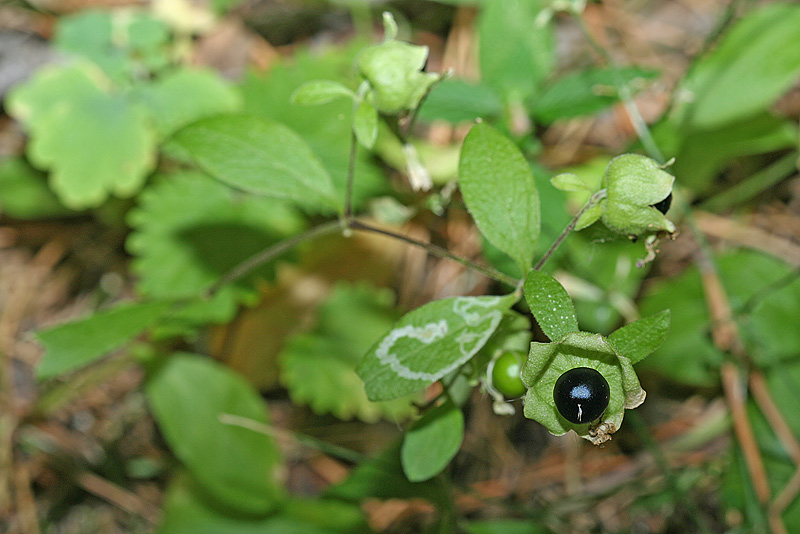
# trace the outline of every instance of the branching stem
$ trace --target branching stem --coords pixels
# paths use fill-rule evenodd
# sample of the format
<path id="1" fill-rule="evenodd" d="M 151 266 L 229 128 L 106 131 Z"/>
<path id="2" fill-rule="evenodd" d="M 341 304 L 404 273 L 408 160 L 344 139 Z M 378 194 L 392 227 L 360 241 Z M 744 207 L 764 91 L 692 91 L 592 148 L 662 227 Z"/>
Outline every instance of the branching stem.
<path id="1" fill-rule="evenodd" d="M 240 279 L 259 267 L 271 261 L 285 252 L 313 238 L 335 232 L 343 226 L 339 220 L 333 220 L 314 227 L 299 234 L 292 236 L 270 246 L 240 263 L 222 276 L 207 292 L 209 296 L 213 295 L 226 285 L 236 281 Z"/>
<path id="2" fill-rule="evenodd" d="M 446 258 L 455 261 L 476 272 L 502 283 L 515 287 L 519 284 L 519 280 L 492 268 L 482 266 L 466 258 L 456 255 L 444 248 L 430 243 L 423 242 L 395 232 L 370 225 L 358 220 L 354 220 L 350 222 L 349 227 L 355 230 L 381 234 L 424 249 L 430 254 L 440 258 Z"/>

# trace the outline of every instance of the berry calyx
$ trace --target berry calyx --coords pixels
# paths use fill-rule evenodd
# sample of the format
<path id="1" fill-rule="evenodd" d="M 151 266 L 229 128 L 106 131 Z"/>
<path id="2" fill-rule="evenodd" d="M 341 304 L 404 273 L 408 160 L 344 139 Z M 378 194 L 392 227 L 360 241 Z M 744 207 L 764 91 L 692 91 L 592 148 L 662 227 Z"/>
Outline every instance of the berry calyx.
<path id="1" fill-rule="evenodd" d="M 601 417 L 608 406 L 610 397 L 610 391 L 608 383 L 601 373 L 594 369 L 586 367 L 577 367 L 569 370 L 562 374 L 556 381 L 553 392 L 553 396 L 557 410 L 567 421 L 576 424 L 590 423 Z"/>

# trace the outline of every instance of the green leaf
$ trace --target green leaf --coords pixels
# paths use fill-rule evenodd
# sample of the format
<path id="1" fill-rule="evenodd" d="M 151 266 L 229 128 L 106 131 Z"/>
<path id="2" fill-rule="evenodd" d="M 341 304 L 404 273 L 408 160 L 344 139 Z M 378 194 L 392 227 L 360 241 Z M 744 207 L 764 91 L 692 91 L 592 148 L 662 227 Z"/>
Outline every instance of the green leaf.
<path id="1" fill-rule="evenodd" d="M 545 3 L 541 0 L 510 0 L 503 2 L 486 2 L 483 6 L 478 23 L 480 72 L 484 82 L 508 98 L 519 101 L 527 99 L 537 93 L 542 82 L 550 74 L 555 62 L 552 31 L 550 24 L 538 25 L 536 19 Z"/>
<path id="2" fill-rule="evenodd" d="M 579 217 L 574 229 L 575 231 L 579 231 L 592 225 L 601 218 L 603 211 L 603 203 L 597 203 L 590 207 Z"/>
<path id="3" fill-rule="evenodd" d="M 569 333 L 579 331 L 573 303 L 563 286 L 553 277 L 543 272 L 531 270 L 527 275 L 524 285 L 525 298 L 533 314 L 542 330 L 551 341 L 557 341 Z"/>
<path id="4" fill-rule="evenodd" d="M 609 336 L 609 340 L 614 344 L 621 354 L 629 358 L 634 364 L 642 360 L 661 346 L 668 335 L 670 322 L 670 313 L 668 309 L 657 314 L 641 319 L 617 329 Z"/>
<path id="5" fill-rule="evenodd" d="M 75 209 L 100 206 L 111 193 L 127 198 L 138 192 L 155 162 L 155 137 L 144 110 L 132 105 L 122 96 L 110 92 L 102 75 L 85 64 L 42 69 L 33 79 L 18 87 L 9 95 L 7 103 L 10 113 L 24 124 L 31 136 L 27 151 L 30 161 L 37 167 L 51 170 L 50 182 L 51 188 L 66 206 Z"/>
<path id="6" fill-rule="evenodd" d="M 317 326 L 310 333 L 293 336 L 280 356 L 281 381 L 288 389 L 292 399 L 297 404 L 308 404 L 317 414 L 331 413 L 342 420 L 355 417 L 371 423 L 383 417 L 393 421 L 402 420 L 416 411 L 412 403 L 415 398 L 403 397 L 395 400 L 375 403 L 369 401 L 355 369 L 365 352 L 390 328 L 396 319 L 391 291 L 376 290 L 368 286 L 352 286 L 341 283 L 336 286 L 319 310 Z"/>
<path id="7" fill-rule="evenodd" d="M 507 138 L 489 126 L 477 123 L 467 136 L 463 144 L 459 168 L 459 185 L 467 207 L 481 232 L 493 245 L 510 256 L 525 273 L 530 266 L 541 227 L 539 197 L 534 177 L 527 162 L 517 147 Z"/>
<path id="8" fill-rule="evenodd" d="M 468 534 L 550 534 L 550 530 L 536 522 L 532 520 L 498 519 L 493 520 L 472 521 L 464 525 L 465 532 Z"/>
<path id="9" fill-rule="evenodd" d="M 62 216 L 74 213 L 61 204 L 46 184 L 46 176 L 29 165 L 22 157 L 11 157 L 0 162 L 0 213 L 16 218 L 25 219 L 31 219 Z"/>
<path id="10" fill-rule="evenodd" d="M 313 106 L 328 103 L 341 98 L 347 98 L 352 99 L 355 93 L 339 82 L 328 80 L 313 80 L 305 83 L 296 89 L 292 94 L 290 99 L 292 103 L 300 105 Z"/>
<path id="11" fill-rule="evenodd" d="M 366 528 L 361 510 L 357 505 L 328 499 L 287 499 L 281 503 L 281 509 L 269 516 L 241 514 L 221 506 L 210 497 L 189 473 L 182 472 L 170 482 L 164 502 L 162 520 L 157 532 L 163 534 L 262 534 L 269 533 L 292 534 L 327 534 L 364 532 Z"/>
<path id="12" fill-rule="evenodd" d="M 268 425 L 267 410 L 258 393 L 240 376 L 210 359 L 191 354 L 174 354 L 149 378 L 146 387 L 146 395 L 156 421 L 172 451 L 186 466 L 205 491 L 227 507 L 244 513 L 263 514 L 274 509 L 282 492 L 275 479 L 275 472 L 280 462 L 280 455 L 273 438 L 254 429 L 223 422 L 222 417 L 231 417 L 248 424 Z"/>
<path id="13" fill-rule="evenodd" d="M 516 301 L 514 294 L 503 297 L 455 297 L 438 300 L 427 304 L 403 316 L 385 336 L 372 347 L 356 369 L 358 374 L 364 382 L 368 398 L 372 400 L 389 400 L 418 391 L 450 373 L 468 361 L 487 341 L 495 331 L 504 314 Z"/>
<path id="14" fill-rule="evenodd" d="M 287 105 L 290 96 L 301 83 L 321 78 L 332 79 L 353 87 L 356 82 L 352 77 L 352 64 L 354 55 L 361 45 L 354 43 L 350 48 L 333 48 L 323 51 L 315 49 L 311 51 L 300 49 L 292 55 L 291 62 L 277 63 L 265 74 L 250 74 L 246 76 L 241 88 L 245 104 L 245 111 L 283 123 L 300 135 L 308 144 L 330 174 L 339 198 L 344 198 L 347 181 L 352 123 L 353 101 L 342 99 L 315 107 Z M 353 208 L 359 210 L 369 198 L 389 193 L 388 181 L 382 168 L 378 166 L 377 161 L 368 151 L 360 150 L 356 153 L 355 174 L 357 178 L 353 184 Z"/>
<path id="15" fill-rule="evenodd" d="M 367 498 L 371 497 L 384 500 L 397 498 L 402 499 L 422 498 L 440 506 L 448 506 L 451 496 L 447 486 L 432 480 L 420 482 L 411 482 L 404 474 L 400 458 L 402 445 L 398 442 L 389 447 L 378 455 L 365 461 L 352 470 L 344 481 L 331 487 L 326 492 L 324 496 L 351 502 L 361 503 Z"/>
<path id="16" fill-rule="evenodd" d="M 773 257 L 751 251 L 737 251 L 717 257 L 717 269 L 735 315 L 739 317 L 740 331 L 756 364 L 767 367 L 791 360 L 800 352 L 800 337 L 796 335 L 797 304 L 800 300 L 800 281 L 794 268 Z M 649 285 L 640 305 L 642 314 L 652 313 L 669 307 L 671 312 L 671 333 L 654 354 L 638 365 L 643 368 L 656 371 L 678 382 L 693 385 L 713 386 L 719 382 L 718 367 L 723 360 L 723 355 L 713 344 L 708 333 L 712 328 L 700 275 L 696 268 L 691 268 L 678 277 Z"/>
<path id="17" fill-rule="evenodd" d="M 186 125 L 201 118 L 236 110 L 241 104 L 239 95 L 213 71 L 190 68 L 181 68 L 133 91 L 133 97 L 142 102 L 150 111 L 160 136 L 164 138 Z"/>
<path id="18" fill-rule="evenodd" d="M 304 221 L 296 210 L 282 202 L 269 198 L 240 194 L 221 183 L 199 172 L 183 172 L 159 177 L 140 196 L 139 206 L 130 212 L 128 220 L 133 230 L 126 243 L 127 250 L 135 256 L 131 269 L 139 276 L 138 291 L 143 295 L 177 299 L 198 298 L 169 318 L 181 323 L 198 324 L 209 322 L 223 322 L 231 319 L 240 303 L 253 304 L 258 300 L 258 293 L 253 287 L 253 280 L 274 278 L 274 264 L 263 266 L 245 279 L 222 288 L 212 298 L 203 298 L 203 293 L 236 265 L 279 240 L 303 230 Z"/>
<path id="19" fill-rule="evenodd" d="M 171 51 L 167 49 L 169 45 L 170 33 L 166 23 L 145 12 L 112 12 L 92 9 L 60 18 L 55 31 L 54 45 L 61 50 L 88 59 L 101 68 L 110 79 L 119 84 L 129 84 L 136 77 L 143 78 L 146 70 L 154 71 L 169 65 Z"/>
<path id="20" fill-rule="evenodd" d="M 693 95 L 691 103 L 685 105 L 680 116 L 685 126 L 694 129 L 704 129 L 715 128 L 762 112 L 797 80 L 800 69 L 800 46 L 793 46 L 788 43 L 796 43 L 797 29 L 800 25 L 800 4 L 779 2 L 766 5 L 749 13 L 733 26 L 710 53 L 694 65 L 679 92 L 686 91 Z"/>
<path id="21" fill-rule="evenodd" d="M 572 173 L 561 173 L 551 178 L 551 182 L 553 186 L 562 191 L 591 191 L 591 188 L 578 176 Z"/>
<path id="22" fill-rule="evenodd" d="M 440 473 L 447 465 L 459 450 L 464 436 L 464 421 L 462 411 L 451 402 L 447 402 L 426 412 L 406 433 L 401 450 L 401 460 L 404 472 L 410 481 L 415 482 L 427 480 Z"/>
<path id="23" fill-rule="evenodd" d="M 591 68 L 572 73 L 562 78 L 547 88 L 534 102 L 533 109 L 535 117 L 540 121 L 549 123 L 562 119 L 594 114 L 607 108 L 620 100 L 617 90 L 618 85 L 628 86 L 635 93 L 635 81 L 648 80 L 658 77 L 657 71 L 632 67 L 622 68 L 612 67 L 610 68 Z"/>
<path id="24" fill-rule="evenodd" d="M 717 129 L 680 134 L 681 142 L 679 149 L 674 155 L 676 160 L 670 171 L 681 178 L 681 183 L 699 193 L 708 191 L 718 183 L 715 179 L 722 170 L 738 158 L 796 147 L 798 143 L 798 125 L 768 114 L 764 114 L 733 123 L 728 123 Z"/>
<path id="25" fill-rule="evenodd" d="M 130 59 L 120 47 L 114 45 L 114 27 L 111 12 L 91 9 L 60 18 L 55 29 L 54 40 L 54 46 L 64 52 L 81 56 L 88 59 L 101 68 L 106 75 L 115 82 L 124 82 L 129 75 L 132 65 Z"/>
<path id="26" fill-rule="evenodd" d="M 418 118 L 423 121 L 443 120 L 453 123 L 466 122 L 481 118 L 489 118 L 499 116 L 502 111 L 502 103 L 494 91 L 485 85 L 473 85 L 462 80 L 452 79 L 446 79 L 435 86 L 425 99 L 419 111 Z"/>
<path id="27" fill-rule="evenodd" d="M 38 331 L 36 335 L 44 347 L 45 353 L 37 369 L 37 378 L 46 379 L 59 375 L 89 364 L 110 352 L 123 346 L 161 318 L 171 305 L 165 301 L 151 301 L 138 303 L 127 303 L 108 310 L 95 313 L 87 318 Z"/>
<path id="28" fill-rule="evenodd" d="M 176 133 L 172 141 L 179 148 L 187 152 L 200 167 L 227 184 L 245 191 L 275 198 L 290 200 L 310 209 L 341 209 L 341 203 L 335 194 L 330 176 L 302 138 L 285 126 L 276 122 L 245 115 L 232 115 L 209 118 L 192 124 Z"/>
<path id="29" fill-rule="evenodd" d="M 378 133 L 378 113 L 375 107 L 366 100 L 360 101 L 355 109 L 353 117 L 353 129 L 360 144 L 366 148 L 371 150 L 374 146 Z"/>

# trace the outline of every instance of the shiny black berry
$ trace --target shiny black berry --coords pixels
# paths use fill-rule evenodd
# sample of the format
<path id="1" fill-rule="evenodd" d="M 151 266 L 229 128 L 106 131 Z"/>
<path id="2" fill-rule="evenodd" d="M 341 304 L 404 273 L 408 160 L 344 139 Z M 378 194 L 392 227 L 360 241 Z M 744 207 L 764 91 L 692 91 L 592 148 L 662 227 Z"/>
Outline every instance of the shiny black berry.
<path id="1" fill-rule="evenodd" d="M 653 205 L 655 208 L 663 214 L 666 214 L 669 209 L 671 205 L 672 199 L 672 194 L 671 191 L 666 198 L 659 202 Z"/>
<path id="2" fill-rule="evenodd" d="M 571 423 L 580 424 L 593 422 L 602 416 L 609 404 L 610 392 L 608 383 L 601 373 L 594 369 L 585 367 L 578 367 L 565 372 L 557 380 L 554 388 L 553 395 L 556 407 L 561 415 Z"/>

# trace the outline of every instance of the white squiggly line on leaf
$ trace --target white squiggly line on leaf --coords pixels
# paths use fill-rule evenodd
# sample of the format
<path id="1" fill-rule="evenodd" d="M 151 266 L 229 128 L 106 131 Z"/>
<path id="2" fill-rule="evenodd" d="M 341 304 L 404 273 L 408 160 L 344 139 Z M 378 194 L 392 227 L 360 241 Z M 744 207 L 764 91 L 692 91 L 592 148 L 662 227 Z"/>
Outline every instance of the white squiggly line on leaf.
<path id="1" fill-rule="evenodd" d="M 446 320 L 428 323 L 420 327 L 409 325 L 392 330 L 381 342 L 376 350 L 376 355 L 381 362 L 389 366 L 399 377 L 410 380 L 434 381 L 456 369 L 474 355 L 486 342 L 496 329 L 502 317 L 502 313 L 499 309 L 485 310 L 497 306 L 497 299 L 481 299 L 463 297 L 454 299 L 453 312 L 465 322 L 467 329 L 459 334 L 454 341 L 459 345 L 457 349 L 461 356 L 446 367 L 433 372 L 416 371 L 403 364 L 391 350 L 400 339 L 406 338 L 415 339 L 425 345 L 429 345 L 444 338 L 449 333 L 449 326 Z M 474 330 L 482 324 L 487 325 L 478 331 Z"/>
<path id="2" fill-rule="evenodd" d="M 398 376 L 410 380 L 435 380 L 439 377 L 432 373 L 413 371 L 401 363 L 396 355 L 389 351 L 399 339 L 406 338 L 416 339 L 422 343 L 428 345 L 444 337 L 448 331 L 447 321 L 441 319 L 439 322 L 429 323 L 421 327 L 409 325 L 391 331 L 381 342 L 376 351 L 376 355 L 382 363 L 389 365 Z"/>

